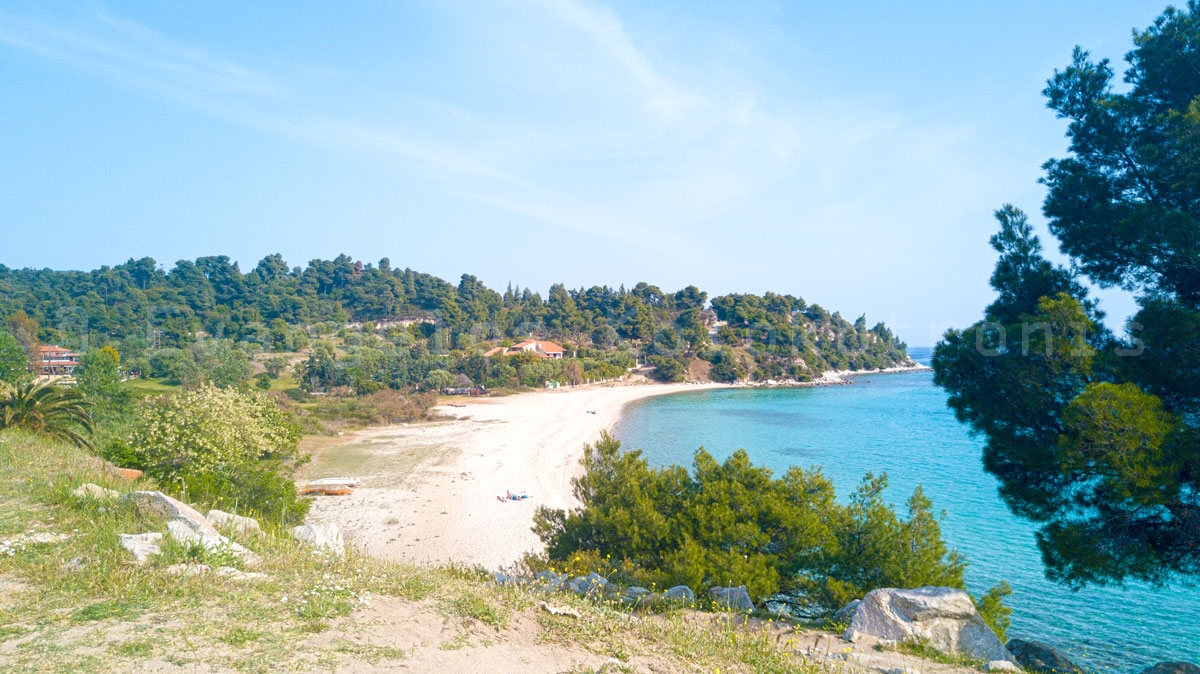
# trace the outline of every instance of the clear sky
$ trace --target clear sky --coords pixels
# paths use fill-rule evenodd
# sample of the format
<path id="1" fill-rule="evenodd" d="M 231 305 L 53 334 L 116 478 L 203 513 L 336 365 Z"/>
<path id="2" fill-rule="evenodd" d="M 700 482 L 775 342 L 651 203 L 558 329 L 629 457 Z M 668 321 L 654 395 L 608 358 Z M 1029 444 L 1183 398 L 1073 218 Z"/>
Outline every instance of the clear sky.
<path id="1" fill-rule="evenodd" d="M 1039 91 L 1077 43 L 1122 67 L 1133 27 L 1146 28 L 1167 4 L 1159 0 L 964 2 L 600 2 L 593 0 L 485 0 L 478 2 L 0 2 L 0 263 L 13 267 L 92 268 L 149 255 L 169 267 L 178 259 L 226 253 L 247 270 L 275 251 L 294 266 L 340 253 L 432 273 L 452 281 L 467 272 L 500 289 L 510 282 L 544 292 L 555 281 L 574 287 L 649 281 L 669 291 L 693 283 L 714 294 L 771 290 L 891 324 L 910 345 L 931 345 L 946 326 L 974 322 L 990 298 L 992 210 L 1010 201 L 1041 222 L 1040 164 L 1066 152 L 1065 124 L 1045 108 Z M 1116 324 L 1131 312 L 1129 300 L 1114 296 L 1107 306 Z"/>

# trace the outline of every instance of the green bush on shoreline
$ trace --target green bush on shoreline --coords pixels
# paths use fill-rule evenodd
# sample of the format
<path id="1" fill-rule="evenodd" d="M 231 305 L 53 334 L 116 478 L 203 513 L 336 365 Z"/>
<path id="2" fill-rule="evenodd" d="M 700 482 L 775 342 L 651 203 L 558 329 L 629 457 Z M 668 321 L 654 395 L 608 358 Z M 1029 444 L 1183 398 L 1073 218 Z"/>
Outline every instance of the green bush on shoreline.
<path id="1" fill-rule="evenodd" d="M 887 477 L 868 474 L 845 506 L 837 502 L 831 482 L 819 471 L 794 467 L 777 479 L 770 470 L 752 465 L 743 449 L 719 463 L 702 448 L 696 452 L 692 471 L 676 466 L 652 470 L 639 451 L 622 452 L 617 439 L 607 434 L 584 452 L 585 474 L 573 481 L 575 496 L 583 506 L 570 512 L 540 507 L 535 516 L 535 531 L 547 546 L 545 563 L 582 571 L 585 567 L 633 584 L 664 587 L 679 584 L 700 588 L 716 585 L 744 585 L 757 600 L 783 591 L 803 598 L 814 607 L 831 611 L 875 588 L 935 585 L 964 589 L 965 558 L 945 546 L 931 502 L 918 487 L 908 501 L 908 518 L 901 517 L 882 499 Z M 1001 585 L 977 600 L 992 628 L 1001 634 L 1007 622 Z"/>

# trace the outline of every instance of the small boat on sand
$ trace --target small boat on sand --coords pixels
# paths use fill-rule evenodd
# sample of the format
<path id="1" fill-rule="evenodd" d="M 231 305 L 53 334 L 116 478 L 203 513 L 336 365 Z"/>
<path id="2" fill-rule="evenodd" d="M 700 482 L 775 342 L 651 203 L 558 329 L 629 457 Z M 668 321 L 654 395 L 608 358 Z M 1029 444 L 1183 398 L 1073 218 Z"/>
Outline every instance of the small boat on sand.
<path id="1" fill-rule="evenodd" d="M 309 484 L 299 488 L 299 493 L 301 496 L 312 495 L 322 495 L 326 496 L 343 495 L 349 495 L 353 493 L 353 489 L 343 485 L 317 485 Z"/>

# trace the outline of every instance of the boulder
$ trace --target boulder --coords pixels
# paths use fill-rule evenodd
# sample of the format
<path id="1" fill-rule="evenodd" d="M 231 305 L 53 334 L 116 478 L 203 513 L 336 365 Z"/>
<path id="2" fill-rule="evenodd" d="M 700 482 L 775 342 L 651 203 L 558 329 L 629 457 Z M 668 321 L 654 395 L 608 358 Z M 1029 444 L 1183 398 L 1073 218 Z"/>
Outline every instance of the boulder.
<path id="1" fill-rule="evenodd" d="M 1012 638 L 1006 645 L 1007 650 L 1013 655 L 1017 663 L 1025 669 L 1046 674 L 1071 674 L 1082 672 L 1081 668 L 1074 664 L 1063 652 L 1045 643 Z"/>
<path id="2" fill-rule="evenodd" d="M 255 567 L 261 564 L 261 557 L 243 546 L 219 534 L 214 535 L 207 531 L 198 532 L 189 527 L 183 519 L 174 519 L 167 522 L 168 532 L 174 540 L 185 546 L 200 546 L 211 552 L 228 551 L 248 566 Z"/>
<path id="3" fill-rule="evenodd" d="M 990 672 L 997 671 L 1020 672 L 1021 668 L 1013 662 L 1006 660 L 994 660 L 986 663 L 984 669 Z"/>
<path id="4" fill-rule="evenodd" d="M 561 588 L 566 580 L 566 576 L 557 573 L 551 570 L 546 570 L 540 572 L 535 575 L 534 582 L 544 590 L 548 592 L 552 592 Z"/>
<path id="5" fill-rule="evenodd" d="M 224 539 L 211 523 L 192 507 L 159 491 L 136 491 L 128 494 L 123 498 L 134 502 L 141 511 L 162 517 L 167 520 L 179 520 L 204 540 L 219 540 Z"/>
<path id="6" fill-rule="evenodd" d="M 516 575 L 509 575 L 497 572 L 493 575 L 493 579 L 496 585 L 503 586 L 522 586 L 530 582 L 526 578 Z"/>
<path id="7" fill-rule="evenodd" d="M 663 595 L 663 599 L 667 601 L 671 601 L 687 603 L 694 603 L 695 599 L 694 593 L 689 586 L 679 585 L 666 590 Z"/>
<path id="8" fill-rule="evenodd" d="M 615 593 L 615 589 L 607 579 L 595 572 L 591 572 L 586 576 L 573 579 L 566 584 L 569 589 L 576 594 L 589 597 L 606 596 Z"/>
<path id="9" fill-rule="evenodd" d="M 884 588 L 873 590 L 865 596 L 855 611 L 850 625 L 845 634 L 846 639 L 852 641 L 860 634 L 897 641 L 924 641 L 937 650 L 952 655 L 961 655 L 988 662 L 997 660 L 1014 661 L 1012 656 L 978 614 L 969 596 L 963 591 L 947 587 L 923 587 L 915 589 Z"/>
<path id="10" fill-rule="evenodd" d="M 1145 669 L 1141 674 L 1200 674 L 1200 667 L 1191 663 L 1178 661 L 1172 662 L 1161 662 L 1151 667 Z"/>
<path id="11" fill-rule="evenodd" d="M 862 603 L 858 598 L 848 603 L 836 612 L 833 617 L 835 621 L 839 622 L 852 619 L 853 616 L 859 605 Z"/>
<path id="12" fill-rule="evenodd" d="M 199 532 L 188 526 L 183 519 L 172 519 L 167 522 L 167 530 L 171 537 L 185 547 L 200 546 L 207 550 L 214 551 L 224 547 L 226 540 L 221 535 L 214 532 L 201 531 Z"/>
<path id="13" fill-rule="evenodd" d="M 162 539 L 162 534 L 157 532 L 139 534 L 120 534 L 120 546 L 131 553 L 139 565 L 143 565 L 149 561 L 151 557 L 161 554 L 161 548 L 156 543 Z"/>
<path id="14" fill-rule="evenodd" d="M 131 492 L 125 495 L 124 499 L 134 502 L 141 511 L 156 515 L 165 519 L 173 519 L 177 518 L 192 519 L 198 522 L 206 522 L 203 516 L 192 507 L 159 491 L 147 491 L 143 490 Z"/>
<path id="15" fill-rule="evenodd" d="M 309 545 L 318 550 L 327 550 L 340 557 L 345 555 L 345 546 L 342 535 L 336 524 L 331 523 L 323 524 L 306 524 L 294 527 L 293 532 L 293 537 L 300 542 Z"/>
<path id="16" fill-rule="evenodd" d="M 88 498 L 98 500 L 112 500 L 117 498 L 121 495 L 117 491 L 105 488 L 92 483 L 85 483 L 70 492 L 75 496 L 81 498 Z"/>
<path id="17" fill-rule="evenodd" d="M 710 593 L 718 607 L 737 612 L 749 612 L 755 610 L 745 585 L 734 587 L 710 587 Z"/>
<path id="18" fill-rule="evenodd" d="M 631 604 L 637 604 L 645 600 L 651 595 L 651 591 L 647 588 L 636 586 L 631 586 L 624 589 L 620 595 L 620 599 L 624 602 Z"/>
<path id="19" fill-rule="evenodd" d="M 214 509 L 209 511 L 206 517 L 207 521 L 215 527 L 236 533 L 240 535 L 261 534 L 262 530 L 258 521 L 252 518 L 237 515 Z"/>

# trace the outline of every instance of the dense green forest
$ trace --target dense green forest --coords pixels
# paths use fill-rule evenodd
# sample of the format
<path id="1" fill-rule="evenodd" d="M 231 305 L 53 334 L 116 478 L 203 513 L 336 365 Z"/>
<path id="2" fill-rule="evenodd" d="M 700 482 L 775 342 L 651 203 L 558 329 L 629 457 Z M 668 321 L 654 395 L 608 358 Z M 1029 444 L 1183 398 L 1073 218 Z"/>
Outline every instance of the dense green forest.
<path id="1" fill-rule="evenodd" d="M 438 388 L 455 385 L 538 386 L 551 379 L 569 383 L 622 375 L 635 364 L 652 365 L 651 375 L 663 380 L 810 379 L 829 369 L 853 370 L 891 367 L 907 362 L 905 347 L 882 323 L 869 328 L 863 316 L 853 322 L 792 295 L 726 295 L 711 299 L 694 285 L 672 293 L 642 282 L 631 289 L 600 287 L 573 290 L 554 284 L 545 297 L 527 288 L 490 289 L 473 276 L 464 274 L 457 285 L 427 274 L 392 267 L 387 258 L 368 265 L 343 255 L 331 260 L 313 260 L 305 267 L 289 267 L 280 255 L 270 255 L 245 274 L 225 255 L 180 261 L 168 271 L 148 257 L 88 272 L 0 268 L 0 316 L 23 344 L 56 344 L 85 352 L 111 345 L 118 350 L 123 369 L 188 385 L 207 380 L 222 386 L 252 376 L 249 358 L 257 355 L 272 379 L 291 365 L 302 390 L 330 390 L 342 386 L 364 394 L 383 389 Z M 486 358 L 487 350 L 531 337 L 558 341 L 569 358 L 551 361 L 529 354 Z M 277 359 L 261 356 L 265 351 L 291 355 Z"/>

